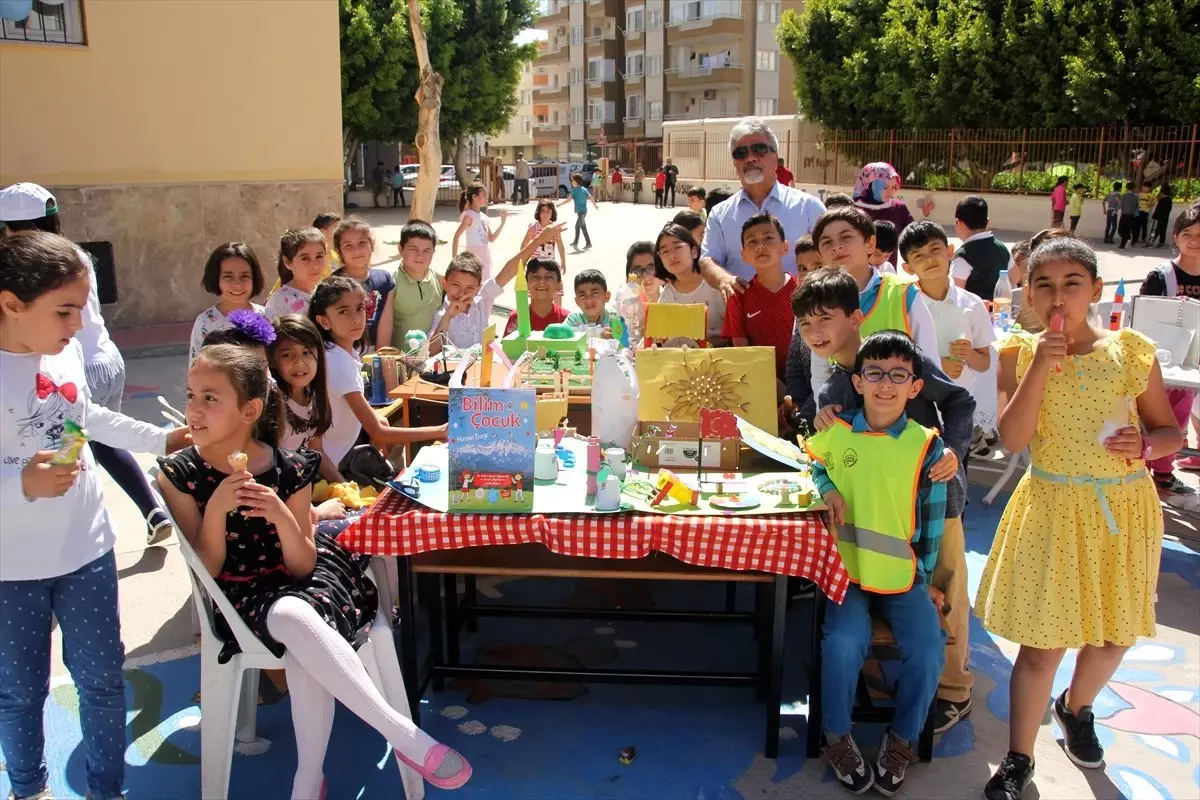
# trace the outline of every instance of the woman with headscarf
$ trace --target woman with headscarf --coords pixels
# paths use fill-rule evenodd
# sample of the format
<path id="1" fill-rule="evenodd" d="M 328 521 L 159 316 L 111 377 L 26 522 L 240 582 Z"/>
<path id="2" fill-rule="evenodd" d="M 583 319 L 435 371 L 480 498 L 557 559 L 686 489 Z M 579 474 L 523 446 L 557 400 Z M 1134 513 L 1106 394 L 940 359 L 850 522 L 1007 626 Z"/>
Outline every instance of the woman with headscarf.
<path id="1" fill-rule="evenodd" d="M 905 203 L 893 196 L 899 191 L 901 184 L 900 176 L 891 164 L 884 162 L 874 162 L 866 165 L 861 169 L 855 184 L 852 195 L 854 203 L 875 221 L 888 221 L 893 224 L 898 236 L 914 219 Z M 898 262 L 897 253 L 893 252 L 889 260 L 895 266 Z"/>

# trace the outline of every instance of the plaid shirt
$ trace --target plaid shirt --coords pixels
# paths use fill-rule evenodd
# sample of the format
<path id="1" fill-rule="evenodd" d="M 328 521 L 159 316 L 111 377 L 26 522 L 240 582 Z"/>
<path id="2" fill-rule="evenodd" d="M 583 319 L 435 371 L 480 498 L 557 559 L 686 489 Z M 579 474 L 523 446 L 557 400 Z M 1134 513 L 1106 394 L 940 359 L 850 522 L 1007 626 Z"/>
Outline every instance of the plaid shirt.
<path id="1" fill-rule="evenodd" d="M 944 447 L 941 439 L 935 435 L 920 469 L 915 516 L 915 531 L 910 543 L 916 558 L 916 573 L 922 583 L 929 585 L 937 561 L 946 513 L 946 483 L 933 483 L 929 478 L 929 471 L 943 455 Z M 836 488 L 823 465 L 815 461 L 812 465 L 812 473 L 815 485 L 822 497 Z M 843 412 L 839 417 L 850 424 L 854 433 L 864 433 L 870 430 L 863 410 Z M 908 416 L 904 414 L 886 430 L 892 438 L 898 438 L 908 424 Z"/>

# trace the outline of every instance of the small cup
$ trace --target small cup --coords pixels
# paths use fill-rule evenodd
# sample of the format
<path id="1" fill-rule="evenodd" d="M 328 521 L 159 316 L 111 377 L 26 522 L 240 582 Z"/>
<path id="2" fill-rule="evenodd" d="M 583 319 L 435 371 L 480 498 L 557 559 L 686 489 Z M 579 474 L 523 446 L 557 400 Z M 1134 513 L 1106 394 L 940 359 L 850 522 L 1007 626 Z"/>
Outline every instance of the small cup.
<path id="1" fill-rule="evenodd" d="M 1172 360 L 1172 355 L 1170 351 L 1166 349 L 1156 349 L 1156 358 L 1160 365 L 1160 366 L 1165 367 L 1171 366 Z"/>

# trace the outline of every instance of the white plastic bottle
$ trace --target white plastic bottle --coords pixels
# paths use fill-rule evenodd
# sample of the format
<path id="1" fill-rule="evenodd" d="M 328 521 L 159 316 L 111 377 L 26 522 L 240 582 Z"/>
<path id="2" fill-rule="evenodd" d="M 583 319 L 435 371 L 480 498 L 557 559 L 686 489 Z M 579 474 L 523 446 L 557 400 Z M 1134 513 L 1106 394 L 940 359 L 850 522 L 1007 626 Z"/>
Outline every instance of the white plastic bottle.
<path id="1" fill-rule="evenodd" d="M 639 281 L 631 280 L 619 288 L 616 294 L 615 301 L 616 311 L 624 320 L 629 329 L 629 341 L 631 349 L 637 349 L 641 345 L 644 336 L 646 308 L 648 303 L 645 293 Z"/>
<path id="2" fill-rule="evenodd" d="M 993 323 L 1002 330 L 1007 331 L 1011 324 L 1012 288 L 1008 275 L 1008 270 L 1001 270 L 995 288 L 992 303 L 992 309 Z"/>

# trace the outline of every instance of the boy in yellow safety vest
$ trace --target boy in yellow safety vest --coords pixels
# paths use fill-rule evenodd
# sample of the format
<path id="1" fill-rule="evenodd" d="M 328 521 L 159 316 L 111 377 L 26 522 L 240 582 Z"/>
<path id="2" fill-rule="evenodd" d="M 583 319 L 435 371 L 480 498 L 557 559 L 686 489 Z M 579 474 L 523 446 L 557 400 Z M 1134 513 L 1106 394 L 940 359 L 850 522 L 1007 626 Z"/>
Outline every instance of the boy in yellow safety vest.
<path id="1" fill-rule="evenodd" d="M 912 749 L 934 698 L 945 657 L 943 632 L 939 622 L 943 595 L 931 586 L 945 516 L 945 485 L 930 480 L 930 471 L 942 459 L 944 447 L 936 431 L 908 419 L 904 407 L 922 391 L 922 355 L 911 339 L 900 331 L 880 331 L 865 339 L 854 366 L 853 384 L 863 399 L 863 409 L 840 413 L 833 425 L 805 440 L 813 465 L 813 478 L 835 525 L 838 547 L 852 582 L 842 603 L 828 605 L 823 627 L 820 718 L 825 742 L 821 755 L 847 789 L 859 795 L 873 786 L 889 797 L 901 788 L 908 765 L 918 760 Z M 870 643 L 872 610 L 881 615 L 891 627 L 901 658 L 895 717 L 884 734 L 873 766 L 865 760 L 851 734 L 851 714 L 857 682 Z"/>
<path id="2" fill-rule="evenodd" d="M 825 212 L 816 222 L 811 235 L 819 250 L 821 263 L 826 266 L 841 268 L 849 272 L 858 285 L 863 338 L 879 330 L 900 330 L 912 337 L 921 350 L 936 357 L 938 346 L 936 332 L 932 318 L 914 283 L 894 274 L 880 272 L 870 264 L 871 256 L 876 251 L 875 224 L 858 206 L 839 206 Z M 811 380 L 814 396 L 829 376 L 828 365 L 821 359 L 814 359 Z"/>

